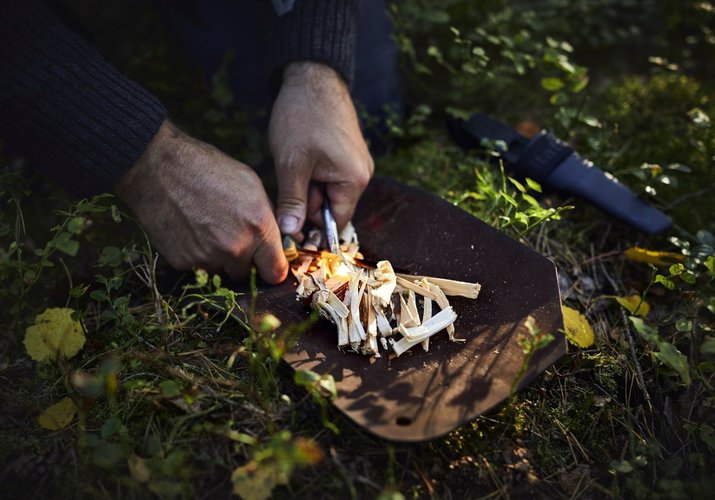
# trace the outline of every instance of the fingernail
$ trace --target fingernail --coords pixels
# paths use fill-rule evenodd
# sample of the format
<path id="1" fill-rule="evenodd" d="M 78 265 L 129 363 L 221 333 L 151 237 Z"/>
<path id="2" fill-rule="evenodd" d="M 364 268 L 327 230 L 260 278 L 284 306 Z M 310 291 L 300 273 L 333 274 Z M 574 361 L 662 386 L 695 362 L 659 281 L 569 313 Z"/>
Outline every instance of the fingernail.
<path id="1" fill-rule="evenodd" d="M 298 231 L 298 218 L 292 215 L 287 215 L 280 218 L 279 224 L 280 229 L 283 234 L 292 234 Z"/>

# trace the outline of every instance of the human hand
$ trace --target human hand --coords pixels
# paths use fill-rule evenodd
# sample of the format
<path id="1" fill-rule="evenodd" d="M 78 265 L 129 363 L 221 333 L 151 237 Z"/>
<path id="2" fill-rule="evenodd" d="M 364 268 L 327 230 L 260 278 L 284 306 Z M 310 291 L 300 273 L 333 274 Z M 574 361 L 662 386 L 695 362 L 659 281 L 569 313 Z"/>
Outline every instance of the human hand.
<path id="1" fill-rule="evenodd" d="M 283 281 L 287 275 L 288 264 L 283 254 L 280 234 L 270 203 L 259 178 L 249 167 L 231 158 L 212 146 L 192 138 L 165 121 L 139 160 L 120 180 L 115 187 L 115 192 L 132 210 L 148 234 L 150 241 L 174 268 L 181 270 L 202 267 L 212 271 L 223 270 L 236 280 L 245 277 L 253 260 L 262 278 L 271 284 Z"/>
<path id="2" fill-rule="evenodd" d="M 291 63 L 284 71 L 282 87 L 273 107 L 269 128 L 269 144 L 275 162 L 278 184 L 277 219 L 282 233 L 294 235 L 299 233 L 308 216 L 316 224 L 321 225 L 320 212 L 322 193 L 311 181 L 324 183 L 338 226 L 343 227 L 352 217 L 356 205 L 374 170 L 374 164 L 359 127 L 357 116 L 347 87 L 339 75 L 331 68 L 322 64 L 310 62 Z"/>

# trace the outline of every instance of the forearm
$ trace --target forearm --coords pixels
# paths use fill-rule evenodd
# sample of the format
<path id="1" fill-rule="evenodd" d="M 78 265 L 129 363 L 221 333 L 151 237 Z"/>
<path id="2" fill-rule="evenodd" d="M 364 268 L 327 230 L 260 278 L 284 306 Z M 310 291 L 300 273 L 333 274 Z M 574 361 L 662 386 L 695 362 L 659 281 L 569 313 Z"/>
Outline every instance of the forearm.
<path id="1" fill-rule="evenodd" d="M 90 45 L 64 26 L 42 3 L 36 0 L 4 0 L 0 8 L 0 105 L 4 111 L 0 114 L 0 136 L 13 148 L 56 179 L 75 195 L 83 196 L 111 190 L 124 173 L 138 160 L 166 117 L 166 110 L 156 98 L 113 68 Z"/>

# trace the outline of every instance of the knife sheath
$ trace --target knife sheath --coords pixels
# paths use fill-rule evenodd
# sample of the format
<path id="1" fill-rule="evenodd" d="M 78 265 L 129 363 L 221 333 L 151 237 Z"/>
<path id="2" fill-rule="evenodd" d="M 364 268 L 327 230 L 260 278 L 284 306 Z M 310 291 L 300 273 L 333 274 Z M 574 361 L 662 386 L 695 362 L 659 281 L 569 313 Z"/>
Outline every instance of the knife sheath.
<path id="1" fill-rule="evenodd" d="M 483 148 L 484 141 L 502 141 L 506 147 L 496 147 L 511 174 L 520 177 L 528 177 L 538 182 L 546 189 L 580 197 L 610 215 L 638 230 L 650 234 L 660 233 L 671 225 L 671 219 L 660 211 L 639 198 L 613 176 L 604 172 L 582 157 L 566 144 L 544 129 L 529 140 L 513 129 L 483 114 L 476 113 L 467 121 L 455 119 L 450 120 L 449 127 L 458 144 L 465 149 Z"/>

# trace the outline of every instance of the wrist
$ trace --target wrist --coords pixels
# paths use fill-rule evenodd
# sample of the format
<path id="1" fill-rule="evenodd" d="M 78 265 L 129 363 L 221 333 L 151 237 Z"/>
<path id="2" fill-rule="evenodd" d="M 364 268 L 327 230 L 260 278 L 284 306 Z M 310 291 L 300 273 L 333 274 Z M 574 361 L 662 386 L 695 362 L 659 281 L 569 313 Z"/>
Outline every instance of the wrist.
<path id="1" fill-rule="evenodd" d="M 127 203 L 133 196 L 137 192 L 136 187 L 154 168 L 160 159 L 166 160 L 170 160 L 176 148 L 172 146 L 180 134 L 180 131 L 167 119 L 165 119 L 157 132 L 146 147 L 140 158 L 124 174 L 114 186 L 114 191 L 117 196 Z"/>
<path id="2" fill-rule="evenodd" d="M 285 68 L 283 74 L 283 85 L 293 86 L 294 85 L 309 85 L 314 86 L 335 83 L 346 85 L 340 75 L 331 67 L 322 63 L 311 61 L 298 61 L 288 64 Z"/>

